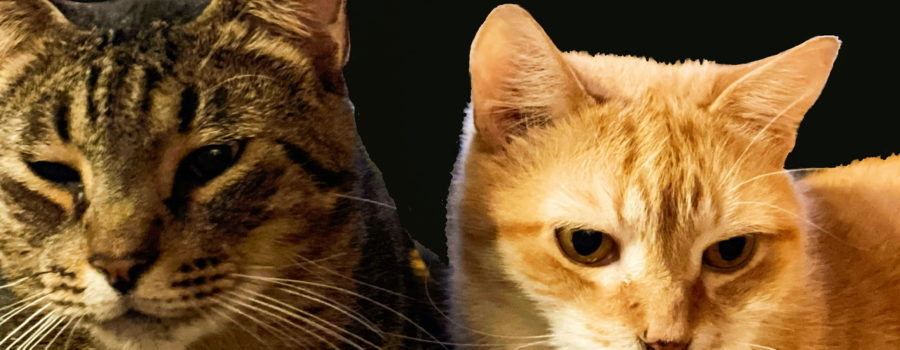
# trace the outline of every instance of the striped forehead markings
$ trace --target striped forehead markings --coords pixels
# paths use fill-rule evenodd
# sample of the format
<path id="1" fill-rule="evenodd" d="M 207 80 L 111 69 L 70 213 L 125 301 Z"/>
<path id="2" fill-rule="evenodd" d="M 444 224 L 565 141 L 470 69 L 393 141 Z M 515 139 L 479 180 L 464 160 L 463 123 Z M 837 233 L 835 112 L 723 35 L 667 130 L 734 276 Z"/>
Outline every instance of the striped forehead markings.
<path id="1" fill-rule="evenodd" d="M 195 117 L 198 112 L 199 103 L 199 97 L 196 90 L 193 86 L 186 86 L 181 94 L 179 110 L 177 115 L 179 120 L 179 127 L 178 129 L 180 133 L 184 133 L 190 130 L 190 126 Z"/>
<path id="2" fill-rule="evenodd" d="M 347 182 L 351 179 L 351 174 L 346 171 L 337 171 L 329 169 L 313 158 L 311 154 L 298 146 L 280 139 L 279 143 L 284 149 L 289 159 L 296 164 L 313 177 L 318 180 L 317 187 L 324 189 L 339 187 Z"/>
<path id="3" fill-rule="evenodd" d="M 158 70 L 152 67 L 146 67 L 144 70 L 144 80 L 143 95 L 141 103 L 141 111 L 147 114 L 150 110 L 151 102 L 150 104 L 151 98 L 150 93 L 156 88 L 158 83 L 162 80 L 163 76 Z"/>
<path id="4" fill-rule="evenodd" d="M 93 120 L 97 113 L 96 108 L 94 101 L 94 92 L 99 78 L 100 70 L 98 67 L 92 65 L 89 69 L 88 75 L 85 87 L 86 94 L 87 98 L 86 103 L 86 113 L 87 117 Z"/>
<path id="5" fill-rule="evenodd" d="M 70 105 L 72 102 L 72 98 L 67 94 L 63 93 L 61 96 L 55 111 L 54 122 L 55 130 L 61 141 L 66 142 L 70 142 L 69 124 L 71 117 L 71 109 Z"/>

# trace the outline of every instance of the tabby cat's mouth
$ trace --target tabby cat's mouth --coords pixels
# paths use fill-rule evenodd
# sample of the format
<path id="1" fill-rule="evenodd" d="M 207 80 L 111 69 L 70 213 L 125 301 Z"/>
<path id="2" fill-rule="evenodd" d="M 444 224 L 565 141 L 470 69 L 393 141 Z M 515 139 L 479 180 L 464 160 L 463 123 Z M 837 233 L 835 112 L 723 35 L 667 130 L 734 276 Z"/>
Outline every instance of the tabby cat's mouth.
<path id="1" fill-rule="evenodd" d="M 149 327 L 156 325 L 177 323 L 178 319 L 164 319 L 160 317 L 143 313 L 134 309 L 131 309 L 118 316 L 98 323 L 98 326 L 108 329 L 136 328 Z"/>
<path id="2" fill-rule="evenodd" d="M 149 335 L 167 334 L 171 331 L 189 324 L 197 319 L 197 317 L 188 316 L 173 318 L 155 316 L 143 313 L 134 309 L 130 309 L 120 316 L 97 323 L 97 327 L 102 330 L 123 339 L 133 338 L 136 339 L 143 338 Z"/>
<path id="3" fill-rule="evenodd" d="M 121 321 L 130 322 L 155 322 L 157 323 L 162 321 L 162 319 L 158 317 L 153 316 L 142 313 L 136 310 L 129 310 L 124 314 L 108 322 L 123 322 Z"/>

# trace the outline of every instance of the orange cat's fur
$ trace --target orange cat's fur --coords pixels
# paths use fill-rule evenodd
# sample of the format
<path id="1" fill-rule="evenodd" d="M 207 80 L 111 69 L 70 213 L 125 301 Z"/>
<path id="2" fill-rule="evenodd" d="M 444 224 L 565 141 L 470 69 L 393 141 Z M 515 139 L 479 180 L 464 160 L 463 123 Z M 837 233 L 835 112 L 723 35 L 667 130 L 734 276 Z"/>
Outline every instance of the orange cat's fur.
<path id="1" fill-rule="evenodd" d="M 900 348 L 900 219 L 895 215 L 900 205 L 900 157 L 866 160 L 847 167 L 822 171 L 796 181 L 783 168 L 785 158 L 793 147 L 798 124 L 821 92 L 840 44 L 835 37 L 817 37 L 780 54 L 744 65 L 723 65 L 706 62 L 663 64 L 641 58 L 559 52 L 537 23 L 520 7 L 505 5 L 493 11 L 480 30 L 471 50 L 472 102 L 450 198 L 448 222 L 456 341 L 476 348 L 529 349 L 881 349 Z M 565 226 L 586 228 L 606 233 L 618 243 L 618 260 L 595 268 L 574 263 L 561 252 L 553 230 Z M 749 233 L 758 238 L 758 248 L 745 267 L 728 274 L 708 270 L 700 259 L 704 251 L 716 243 Z"/>

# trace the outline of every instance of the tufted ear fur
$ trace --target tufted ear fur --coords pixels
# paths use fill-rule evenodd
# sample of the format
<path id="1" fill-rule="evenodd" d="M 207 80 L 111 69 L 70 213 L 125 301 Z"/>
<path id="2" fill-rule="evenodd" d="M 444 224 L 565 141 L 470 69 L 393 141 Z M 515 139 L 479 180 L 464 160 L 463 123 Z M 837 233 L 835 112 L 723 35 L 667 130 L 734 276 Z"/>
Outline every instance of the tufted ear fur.
<path id="1" fill-rule="evenodd" d="M 38 45 L 40 37 L 53 26 L 65 22 L 64 17 L 48 2 L 44 0 L 0 0 L 0 70 L 6 65 L 7 61 L 18 53 L 31 49 L 34 45 Z"/>
<path id="2" fill-rule="evenodd" d="M 45 0 L 0 0 L 0 91 L 4 90 L 9 83 L 10 77 L 15 76 L 34 57 L 34 53 L 41 51 L 43 42 L 48 32 L 53 32 L 56 27 L 67 25 L 67 21 L 58 10 Z"/>
<path id="3" fill-rule="evenodd" d="M 541 27 L 524 9 L 515 5 L 502 5 L 491 12 L 479 30 L 472 45 L 470 56 L 470 69 L 472 89 L 472 106 L 478 138 L 494 146 L 502 146 L 510 137 L 523 132 L 529 127 L 536 126 L 549 122 L 551 118 L 568 114 L 588 97 L 579 82 L 559 51 Z"/>
<path id="4" fill-rule="evenodd" d="M 346 89 L 343 79 L 342 70 L 348 60 L 350 47 L 349 38 L 349 30 L 346 15 L 346 0 L 214 0 L 207 12 L 213 12 L 225 9 L 227 18 L 237 18 L 251 25 L 253 29 L 262 30 L 285 40 L 313 58 L 315 67 L 326 88 L 331 91 L 345 93 Z"/>
<path id="5" fill-rule="evenodd" d="M 774 56 L 746 64 L 727 67 L 717 82 L 718 94 L 709 109 L 736 119 L 740 127 L 750 133 L 756 143 L 778 152 L 778 161 L 782 163 L 794 145 L 797 129 L 804 115 L 815 102 L 823 89 L 832 67 L 841 42 L 834 36 L 820 36 L 811 39 L 791 49 Z"/>

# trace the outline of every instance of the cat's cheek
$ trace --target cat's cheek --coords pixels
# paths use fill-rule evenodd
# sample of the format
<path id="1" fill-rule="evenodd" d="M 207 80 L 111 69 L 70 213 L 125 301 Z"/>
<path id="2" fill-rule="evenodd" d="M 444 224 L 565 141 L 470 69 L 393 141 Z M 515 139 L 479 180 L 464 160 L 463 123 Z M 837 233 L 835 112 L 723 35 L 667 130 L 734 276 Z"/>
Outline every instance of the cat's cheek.
<path id="1" fill-rule="evenodd" d="M 126 310 L 124 303 L 115 290 L 110 286 L 105 277 L 98 272 L 92 269 L 86 269 L 82 271 L 85 289 L 82 295 L 82 301 L 85 305 L 85 310 L 90 313 L 93 317 L 100 321 L 112 319 L 122 315 Z"/>

